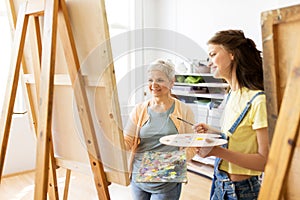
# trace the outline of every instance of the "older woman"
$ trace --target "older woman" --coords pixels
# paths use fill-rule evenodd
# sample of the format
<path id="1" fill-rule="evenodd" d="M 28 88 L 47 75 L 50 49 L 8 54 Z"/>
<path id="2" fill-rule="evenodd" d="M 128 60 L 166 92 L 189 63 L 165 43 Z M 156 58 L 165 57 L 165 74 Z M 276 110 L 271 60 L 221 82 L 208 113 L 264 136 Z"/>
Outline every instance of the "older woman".
<path id="1" fill-rule="evenodd" d="M 149 90 L 152 95 L 151 99 L 137 105 L 135 107 L 131 113 L 129 121 L 124 131 L 125 137 L 126 148 L 132 152 L 131 164 L 132 174 L 131 181 L 132 195 L 135 200 L 159 200 L 170 199 L 174 200 L 179 199 L 181 191 L 181 183 L 168 182 L 158 183 L 145 183 L 135 182 L 135 177 L 142 160 L 143 154 L 148 151 L 167 152 L 178 150 L 178 147 L 168 146 L 164 145 L 159 142 L 159 138 L 170 134 L 187 133 L 192 133 L 193 131 L 192 126 L 178 120 L 177 117 L 181 118 L 194 123 L 194 116 L 192 110 L 187 105 L 171 96 L 171 88 L 173 87 L 175 78 L 175 71 L 173 66 L 170 62 L 162 60 L 157 60 L 149 65 L 147 73 L 148 73 L 148 86 Z"/>

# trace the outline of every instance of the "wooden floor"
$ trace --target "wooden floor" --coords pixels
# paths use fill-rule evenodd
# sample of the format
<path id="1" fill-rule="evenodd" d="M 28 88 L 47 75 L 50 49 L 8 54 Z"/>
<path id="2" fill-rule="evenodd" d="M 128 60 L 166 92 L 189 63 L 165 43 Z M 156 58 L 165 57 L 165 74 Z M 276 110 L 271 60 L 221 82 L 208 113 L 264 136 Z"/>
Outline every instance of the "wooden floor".
<path id="1" fill-rule="evenodd" d="M 22 174 L 13 176 L 6 177 L 2 177 L 0 188 L 0 199 L 7 200 L 32 200 L 34 195 L 34 172 L 30 172 Z M 96 191 L 94 187 L 92 177 L 76 172 L 71 172 L 71 179 L 68 197 L 69 200 L 73 200 L 84 199 L 94 200 L 98 199 Z M 209 179 L 190 172 L 188 172 L 188 183 L 183 185 L 181 200 L 205 200 L 209 199 L 209 195 L 211 180 Z M 109 188 L 111 200 L 131 200 L 130 187 L 126 187 L 115 184 L 111 184 Z M 60 199 L 63 199 L 63 190 L 65 179 L 65 169 L 58 169 L 57 171 L 59 192 Z"/>

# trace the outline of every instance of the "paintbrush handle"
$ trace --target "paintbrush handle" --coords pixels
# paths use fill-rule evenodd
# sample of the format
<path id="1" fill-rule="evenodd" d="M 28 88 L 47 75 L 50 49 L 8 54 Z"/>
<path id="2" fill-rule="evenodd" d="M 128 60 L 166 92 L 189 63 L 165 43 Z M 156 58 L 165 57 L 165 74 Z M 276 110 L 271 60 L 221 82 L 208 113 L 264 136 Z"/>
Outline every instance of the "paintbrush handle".
<path id="1" fill-rule="evenodd" d="M 194 126 L 194 124 L 192 124 L 192 123 L 185 120 L 181 118 L 177 117 L 177 119 L 182 121 L 192 126 Z"/>

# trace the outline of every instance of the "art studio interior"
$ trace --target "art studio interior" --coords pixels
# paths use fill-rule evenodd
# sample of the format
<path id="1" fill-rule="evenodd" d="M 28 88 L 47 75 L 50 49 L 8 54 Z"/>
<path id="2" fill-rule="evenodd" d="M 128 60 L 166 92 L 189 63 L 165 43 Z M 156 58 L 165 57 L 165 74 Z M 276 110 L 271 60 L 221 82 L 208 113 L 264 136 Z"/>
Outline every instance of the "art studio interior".
<path id="1" fill-rule="evenodd" d="M 255 165 L 247 173 L 244 169 L 237 176 L 239 162 L 225 156 L 221 158 L 235 164 L 222 167 L 232 173 L 231 183 L 235 183 L 234 177 L 251 176 L 259 177 L 260 187 L 259 195 L 253 199 L 278 199 L 295 200 L 300 198 L 298 179 L 300 175 L 300 103 L 300 56 L 300 0 L 259 1 L 217 0 L 208 1 L 186 0 L 84 0 L 2 0 L 0 4 L 0 67 L 0 108 L 1 112 L 0 137 L 0 199 L 14 200 L 45 199 L 67 199 L 136 200 L 136 188 L 141 188 L 150 183 L 162 187 L 163 182 L 180 185 L 180 192 L 177 198 L 168 196 L 160 199 L 201 200 L 210 200 L 213 182 L 216 178 L 216 163 L 218 156 L 210 156 L 211 149 L 224 148 L 225 144 L 234 149 L 233 134 L 224 138 L 222 131 L 226 122 L 226 107 L 235 96 L 231 94 L 233 81 L 228 81 L 217 66 L 218 60 L 214 53 L 220 47 L 230 55 L 235 55 L 235 51 L 228 49 L 222 42 L 216 43 L 212 37 L 221 30 L 242 30 L 247 42 L 250 37 L 261 57 L 264 102 L 266 110 L 265 117 L 267 125 L 265 132 L 267 136 L 267 155 L 263 170 L 257 176 Z M 169 98 L 174 103 L 169 114 L 158 115 L 155 102 L 167 87 Z M 169 132 L 162 137 L 141 139 L 154 123 L 158 123 Z M 260 152 L 264 152 L 261 137 L 255 135 L 255 151 L 246 151 L 261 161 Z M 161 155 L 159 151 L 146 151 L 141 158 L 137 153 L 149 148 L 152 144 L 165 152 L 171 149 L 179 151 Z M 159 59 L 173 70 L 170 74 L 155 67 Z M 163 163 L 180 165 L 180 170 L 170 175 L 170 167 L 161 167 Z M 138 168 L 137 163 L 143 163 L 151 175 L 144 173 L 136 176 L 131 173 L 138 169 L 140 174 L 143 168 Z M 158 73 L 170 81 L 170 86 L 155 85 L 160 79 Z M 155 173 L 155 163 L 159 163 L 163 172 Z M 201 156 L 201 150 L 210 148 L 206 156 Z M 161 178 L 159 173 L 168 173 L 168 179 Z M 132 187 L 133 176 L 140 183 Z M 203 132 L 198 131 L 200 127 L 210 127 Z M 161 122 L 159 117 L 167 119 L 167 123 Z M 254 133 L 261 135 L 261 128 Z M 148 108 L 142 107 L 148 101 Z M 153 114 L 147 114 L 153 107 Z M 249 111 L 249 116 L 257 111 Z M 142 121 L 149 115 L 150 119 Z M 162 91 L 155 91 L 155 87 Z M 259 122 L 252 126 L 259 126 Z M 178 110 L 177 116 L 173 115 Z"/>

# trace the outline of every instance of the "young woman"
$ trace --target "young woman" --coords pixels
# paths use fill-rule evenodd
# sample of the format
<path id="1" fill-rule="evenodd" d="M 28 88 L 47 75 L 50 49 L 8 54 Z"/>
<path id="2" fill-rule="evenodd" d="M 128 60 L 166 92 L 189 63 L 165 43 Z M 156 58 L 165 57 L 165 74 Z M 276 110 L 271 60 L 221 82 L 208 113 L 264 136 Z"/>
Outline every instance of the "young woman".
<path id="1" fill-rule="evenodd" d="M 250 39 L 245 37 L 243 32 L 239 30 L 228 30 L 217 32 L 208 42 L 208 53 L 211 60 L 210 67 L 212 68 L 215 78 L 222 78 L 226 80 L 230 86 L 230 91 L 225 99 L 225 105 L 220 133 L 222 133 L 223 137 L 228 139 L 228 144 L 222 147 L 218 146 L 211 148 L 198 148 L 198 154 L 203 157 L 212 156 L 217 156 L 215 166 L 214 177 L 211 192 L 211 199 L 230 199 L 249 200 L 257 199 L 260 187 L 260 182 L 259 177 L 264 170 L 268 155 L 269 145 L 267 126 L 266 100 L 263 91 L 263 73 L 261 52 L 256 47 L 255 43 Z M 194 126 L 194 130 L 199 133 L 215 131 L 205 123 L 199 123 Z"/>
<path id="2" fill-rule="evenodd" d="M 191 125 L 181 122 L 176 118 L 179 117 L 193 123 L 194 121 L 194 116 L 192 110 L 187 105 L 171 96 L 171 89 L 173 86 L 175 78 L 175 70 L 171 63 L 163 60 L 157 60 L 149 65 L 148 70 L 148 88 L 152 95 L 151 99 L 137 105 L 136 105 L 130 115 L 129 123 L 127 125 L 124 130 L 125 136 L 125 144 L 127 149 L 130 150 L 133 156 L 130 162 L 132 170 L 131 182 L 132 194 L 134 200 L 178 200 L 181 192 L 181 183 L 169 182 L 160 182 L 156 183 L 144 182 L 143 183 L 135 181 L 136 175 L 141 164 L 142 158 L 145 152 L 150 151 L 163 152 L 176 151 L 180 149 L 177 147 L 167 146 L 160 143 L 159 139 L 164 136 L 172 134 L 185 133 L 192 133 L 193 129 Z"/>

